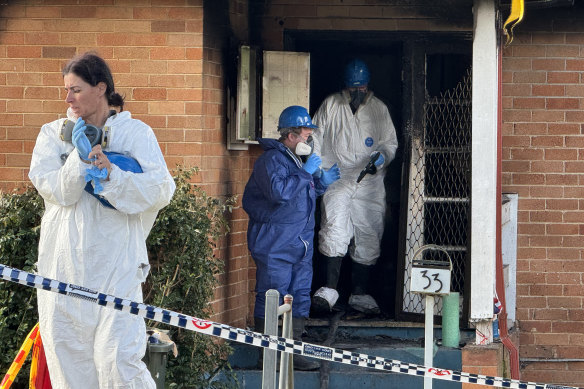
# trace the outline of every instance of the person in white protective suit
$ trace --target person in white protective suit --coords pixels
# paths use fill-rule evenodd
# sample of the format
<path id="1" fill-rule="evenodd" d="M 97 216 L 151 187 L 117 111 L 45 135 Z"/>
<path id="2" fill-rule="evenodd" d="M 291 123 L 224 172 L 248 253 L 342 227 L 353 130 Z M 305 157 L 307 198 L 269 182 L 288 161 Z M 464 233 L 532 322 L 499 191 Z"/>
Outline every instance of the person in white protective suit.
<path id="1" fill-rule="evenodd" d="M 170 202 L 176 188 L 152 129 L 123 110 L 124 100 L 115 90 L 111 72 L 104 60 L 94 53 L 86 53 L 72 59 L 62 70 L 68 107 L 67 117 L 42 125 L 32 156 L 29 177 L 44 200 L 45 210 L 42 220 L 37 268 L 40 275 L 139 302 L 143 301 L 141 285 L 149 271 L 146 240 L 158 211 Z M 40 290 L 37 295 L 40 326 L 52 387 L 62 389 L 155 388 L 155 384 L 142 359 L 146 349 L 146 332 L 144 320 L 137 316 L 101 307 L 92 302 Z M 141 168 L 142 174 L 123 170 L 108 159 L 106 151 L 121 153 L 135 159 Z M 94 190 L 112 206 L 108 207 L 85 190 L 87 180 L 93 182 Z M 87 135 L 90 129 L 101 131 L 100 142 L 92 146 Z M 67 134 L 65 124 L 75 122 L 74 128 Z M 109 107 L 119 107 L 119 113 Z"/>
<path id="2" fill-rule="evenodd" d="M 346 65 L 344 79 L 345 88 L 340 92 L 327 97 L 314 115 L 314 123 L 319 127 L 314 132 L 314 152 L 321 155 L 323 169 L 337 163 L 344 175 L 329 187 L 322 200 L 321 228 L 319 232 L 319 250 L 326 262 L 326 284 L 315 292 L 312 301 L 313 310 L 318 313 L 330 312 L 340 296 L 337 290 L 342 260 L 348 250 L 352 261 L 352 286 L 349 304 L 355 310 L 369 314 L 379 313 L 378 305 L 368 290 L 371 270 L 379 257 L 386 209 L 386 199 L 384 181 L 386 167 L 394 159 L 398 144 L 395 129 L 387 106 L 368 89 L 370 75 L 367 65 L 358 58 Z M 376 174 L 366 174 L 358 184 L 359 175 L 377 151 L 381 154 L 374 162 Z"/>

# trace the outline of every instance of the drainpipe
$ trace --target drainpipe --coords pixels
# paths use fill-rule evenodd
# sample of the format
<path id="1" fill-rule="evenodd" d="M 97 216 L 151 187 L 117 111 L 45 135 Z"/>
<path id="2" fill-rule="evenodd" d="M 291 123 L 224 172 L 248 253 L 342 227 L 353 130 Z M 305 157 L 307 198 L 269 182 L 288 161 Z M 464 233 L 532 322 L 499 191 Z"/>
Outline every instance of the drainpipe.
<path id="1" fill-rule="evenodd" d="M 499 51 L 498 60 L 498 82 L 497 137 L 497 173 L 496 194 L 497 198 L 496 225 L 496 290 L 498 298 L 502 304 L 502 308 L 498 318 L 500 338 L 504 346 L 510 353 L 510 371 L 512 379 L 520 379 L 519 356 L 519 352 L 517 348 L 510 339 L 508 333 L 504 278 L 502 254 L 501 231 L 502 185 L 502 67 L 503 45 L 500 40 L 498 47 Z"/>

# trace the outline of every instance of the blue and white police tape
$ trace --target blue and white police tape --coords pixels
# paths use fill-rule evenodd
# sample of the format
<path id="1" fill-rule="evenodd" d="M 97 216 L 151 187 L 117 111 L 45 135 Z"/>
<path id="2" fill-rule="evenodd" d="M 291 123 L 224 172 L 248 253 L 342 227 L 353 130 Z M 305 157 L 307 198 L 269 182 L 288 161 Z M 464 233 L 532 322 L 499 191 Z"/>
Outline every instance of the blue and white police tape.
<path id="1" fill-rule="evenodd" d="M 141 303 L 136 302 L 97 292 L 83 287 L 54 280 L 0 264 L 1 279 L 28 286 L 86 300 L 102 306 L 130 313 L 148 319 L 193 331 L 259 347 L 267 348 L 279 351 L 312 357 L 318 359 L 390 372 L 464 383 L 470 383 L 488 386 L 507 388 L 526 389 L 584 389 L 568 386 L 543 384 L 467 373 L 419 365 L 322 346 L 275 336 L 271 336 L 218 323 L 186 315 Z"/>

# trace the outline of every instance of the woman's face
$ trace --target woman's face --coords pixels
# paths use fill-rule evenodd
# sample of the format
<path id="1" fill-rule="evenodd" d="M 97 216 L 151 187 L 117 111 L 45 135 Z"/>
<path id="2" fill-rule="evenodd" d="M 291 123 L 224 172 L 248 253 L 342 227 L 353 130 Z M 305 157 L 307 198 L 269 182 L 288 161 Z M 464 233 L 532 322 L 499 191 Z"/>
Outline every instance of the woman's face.
<path id="1" fill-rule="evenodd" d="M 95 115 L 98 110 L 102 110 L 105 90 L 106 88 L 103 82 L 98 83 L 96 86 L 92 86 L 72 72 L 64 76 L 64 82 L 66 94 L 66 101 L 76 117 L 82 117 L 86 122 Z"/>

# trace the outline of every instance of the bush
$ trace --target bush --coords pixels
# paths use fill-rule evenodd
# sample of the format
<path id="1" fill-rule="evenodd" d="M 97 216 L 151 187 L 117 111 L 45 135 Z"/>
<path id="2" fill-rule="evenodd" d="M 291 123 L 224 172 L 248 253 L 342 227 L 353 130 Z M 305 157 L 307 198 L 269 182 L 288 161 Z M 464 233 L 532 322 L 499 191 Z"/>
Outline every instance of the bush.
<path id="1" fill-rule="evenodd" d="M 179 168 L 175 177 L 176 189 L 172 202 L 160 212 L 147 241 L 152 270 L 145 286 L 145 299 L 146 303 L 201 318 L 208 318 L 212 313 L 209 303 L 213 296 L 214 287 L 218 284 L 217 275 L 223 271 L 223 262 L 213 255 L 216 240 L 229 229 L 224 214 L 231 209 L 236 199 L 230 197 L 223 202 L 208 196 L 202 189 L 189 183 L 191 177 L 196 169 L 183 169 Z M 219 371 L 231 371 L 226 359 L 231 350 L 225 342 L 208 336 L 175 327 L 168 327 L 170 337 L 177 343 L 179 353 L 177 358 L 170 357 L 167 365 L 166 386 L 173 388 L 221 388 L 229 386 L 213 380 Z M 149 327 L 164 326 L 157 322 L 148 322 Z M 228 374 L 229 382 L 234 385 L 234 375 Z"/>
<path id="2" fill-rule="evenodd" d="M 30 187 L 9 193 L 0 193 L 0 263 L 29 272 L 34 272 L 38 254 L 38 244 L 40 233 L 40 221 L 44 208 L 43 201 L 34 188 Z M 34 289 L 14 284 L 10 282 L 0 281 L 0 376 L 4 376 L 8 370 L 27 335 L 38 321 L 36 294 Z M 12 386 L 14 389 L 28 387 L 30 358 L 28 358 Z"/>
<path id="3" fill-rule="evenodd" d="M 228 231 L 225 212 L 230 211 L 235 199 L 229 198 L 223 201 L 210 197 L 200 188 L 188 183 L 195 170 L 178 168 L 175 178 L 177 188 L 171 203 L 160 212 L 149 236 L 147 242 L 152 269 L 144 288 L 145 303 L 207 319 L 212 313 L 209 303 L 213 296 L 214 287 L 218 284 L 217 277 L 223 270 L 223 262 L 214 256 L 215 241 Z M 44 210 L 43 201 L 34 188 L 30 187 L 8 194 L 0 192 L 0 263 L 34 273 L 37 259 L 41 217 Z M 223 383 L 214 382 L 213 378 L 220 370 L 231 371 L 226 359 L 231 350 L 228 345 L 211 337 L 169 326 L 169 334 L 178 346 L 179 355 L 168 359 L 166 386 L 174 388 L 223 388 L 236 385 L 233 374 L 227 374 L 228 380 Z M 0 281 L 0 377 L 6 373 L 26 336 L 38 320 L 36 293 L 34 289 Z M 30 358 L 26 362 L 13 385 L 15 389 L 27 387 L 28 383 Z M 150 321 L 149 326 L 154 327 L 162 324 Z"/>

